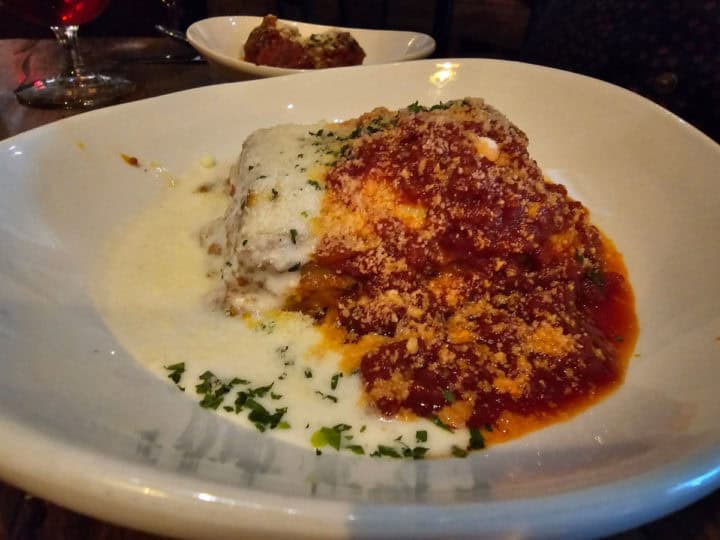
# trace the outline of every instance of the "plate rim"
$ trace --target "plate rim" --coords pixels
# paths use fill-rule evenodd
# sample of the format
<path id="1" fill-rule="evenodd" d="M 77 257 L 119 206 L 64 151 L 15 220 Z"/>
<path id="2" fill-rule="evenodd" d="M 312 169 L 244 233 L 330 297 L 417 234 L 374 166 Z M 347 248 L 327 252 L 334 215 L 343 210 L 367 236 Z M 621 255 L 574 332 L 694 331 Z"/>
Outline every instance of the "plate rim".
<path id="1" fill-rule="evenodd" d="M 478 532 L 477 519 L 482 516 L 492 522 L 514 516 L 514 526 L 526 527 L 534 538 L 572 538 L 581 525 L 595 536 L 614 534 L 652 520 L 690 504 L 715 490 L 720 483 L 720 445 L 685 456 L 662 467 L 625 479 L 557 494 L 491 502 L 433 503 L 351 503 L 324 498 L 277 494 L 174 475 L 171 471 L 154 469 L 145 464 L 119 459 L 61 442 L 5 419 L 0 414 L 0 432 L 14 431 L 10 444 L 0 445 L 0 476 L 3 480 L 69 509 L 120 525 L 160 534 L 201 535 L 209 532 L 218 537 L 252 531 L 280 538 L 292 533 L 297 538 L 338 538 L 346 535 L 345 524 L 360 526 L 352 535 L 359 538 L 434 538 L 452 531 L 454 538 L 474 538 Z M 39 463 L 22 452 L 29 446 L 53 451 L 63 459 Z M 193 519 L 190 510 L 200 508 L 212 514 L 215 523 Z M 597 509 L 596 503 L 602 503 L 602 510 L 589 516 L 577 511 L 579 496 L 583 499 L 582 507 Z M 74 491 L 76 498 L 68 498 L 68 475 L 83 487 Z M 664 495 L 663 504 L 648 506 L 645 501 L 660 492 Z M 422 529 L 407 530 L 407 523 L 422 524 Z M 22 466 L 9 467 L 8 462 L 18 464 L 18 455 Z M 171 516 L 175 522 L 157 519 Z M 151 504 L 138 503 L 140 497 Z"/>

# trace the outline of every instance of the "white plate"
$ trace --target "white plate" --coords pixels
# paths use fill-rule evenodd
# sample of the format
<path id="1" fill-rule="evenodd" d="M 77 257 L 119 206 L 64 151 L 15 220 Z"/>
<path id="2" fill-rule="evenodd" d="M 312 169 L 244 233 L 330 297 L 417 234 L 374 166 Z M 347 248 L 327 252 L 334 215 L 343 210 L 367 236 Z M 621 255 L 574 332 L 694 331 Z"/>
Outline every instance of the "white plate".
<path id="1" fill-rule="evenodd" d="M 608 534 L 659 516 L 706 494 L 720 484 L 720 408 L 717 385 L 720 375 L 720 240 L 719 147 L 683 121 L 635 94 L 591 79 L 540 67 L 490 60 L 425 61 L 314 72 L 292 77 L 208 87 L 86 113 L 1 142 L 0 150 L 0 477 L 75 510 L 157 533 L 212 538 L 260 537 L 455 538 L 504 535 L 568 538 Z M 311 452 L 241 428 L 209 412 L 135 364 L 98 315 L 88 285 L 92 266 L 111 229 L 150 203 L 164 182 L 122 162 L 120 152 L 159 162 L 175 172 L 184 171 L 206 151 L 225 162 L 234 159 L 247 133 L 277 123 L 349 118 L 378 105 L 397 107 L 416 101 L 428 104 L 469 95 L 483 96 L 529 133 L 532 153 L 551 176 L 567 183 L 625 255 L 635 289 L 641 332 L 625 383 L 606 400 L 571 420 L 463 459 L 400 461 Z"/>
<path id="2" fill-rule="evenodd" d="M 298 73 L 306 70 L 261 66 L 242 60 L 244 45 L 251 31 L 261 23 L 262 17 L 244 16 L 229 16 L 205 19 L 192 24 L 187 30 L 187 38 L 196 50 L 211 62 L 243 75 L 257 77 L 270 77 Z M 332 28 L 349 31 L 365 51 L 364 65 L 380 64 L 419 59 L 429 56 L 435 49 L 435 42 L 433 38 L 425 34 L 414 32 L 333 27 L 286 20 L 279 20 L 297 28 L 303 36 L 326 31 Z"/>

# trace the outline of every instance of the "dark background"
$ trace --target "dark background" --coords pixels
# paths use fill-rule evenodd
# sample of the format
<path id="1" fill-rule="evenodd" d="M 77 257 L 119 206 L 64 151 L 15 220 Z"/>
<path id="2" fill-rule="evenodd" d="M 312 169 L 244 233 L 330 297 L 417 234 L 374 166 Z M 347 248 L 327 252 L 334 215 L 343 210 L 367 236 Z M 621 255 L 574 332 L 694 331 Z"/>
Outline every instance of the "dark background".
<path id="1" fill-rule="evenodd" d="M 100 18 L 82 27 L 82 35 L 157 35 L 153 25 L 167 20 L 164 2 L 176 1 L 185 7 L 183 26 L 206 16 L 274 13 L 286 18 L 333 25 L 412 30 L 432 34 L 438 42 L 437 56 L 490 57 L 529 61 L 589 75 L 621 85 L 645 96 L 671 110 L 720 142 L 720 0 L 368 0 L 364 1 L 332 0 L 114 0 Z M 49 30 L 25 22 L 3 8 L 0 1 L 0 37 L 52 37 Z"/>

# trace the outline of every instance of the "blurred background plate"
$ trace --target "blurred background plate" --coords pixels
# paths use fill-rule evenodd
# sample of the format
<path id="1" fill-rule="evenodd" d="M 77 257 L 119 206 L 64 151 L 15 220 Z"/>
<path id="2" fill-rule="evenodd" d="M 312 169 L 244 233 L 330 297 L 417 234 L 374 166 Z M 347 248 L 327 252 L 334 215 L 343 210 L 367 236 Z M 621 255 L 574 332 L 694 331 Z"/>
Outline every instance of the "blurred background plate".
<path id="1" fill-rule="evenodd" d="M 262 23 L 262 17 L 244 16 L 233 16 L 229 17 L 213 17 L 193 23 L 187 30 L 187 37 L 192 46 L 209 61 L 242 77 L 270 77 L 298 73 L 306 70 L 261 66 L 242 60 L 243 47 L 251 31 Z M 304 37 L 332 29 L 337 29 L 350 32 L 367 54 L 362 65 L 390 63 L 425 58 L 435 51 L 435 40 L 427 34 L 415 32 L 334 27 L 287 20 L 278 21 L 295 26 Z"/>

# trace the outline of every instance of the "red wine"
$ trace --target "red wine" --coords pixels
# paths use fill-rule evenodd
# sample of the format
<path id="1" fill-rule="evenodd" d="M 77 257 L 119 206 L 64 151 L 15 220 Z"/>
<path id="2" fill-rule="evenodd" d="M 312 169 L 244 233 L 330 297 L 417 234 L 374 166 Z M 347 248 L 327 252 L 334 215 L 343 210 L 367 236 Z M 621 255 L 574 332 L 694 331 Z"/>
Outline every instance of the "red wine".
<path id="1" fill-rule="evenodd" d="M 86 23 L 96 18 L 109 4 L 110 0 L 4 0 L 0 2 L 27 20 L 45 26 L 56 26 L 79 25 Z"/>

